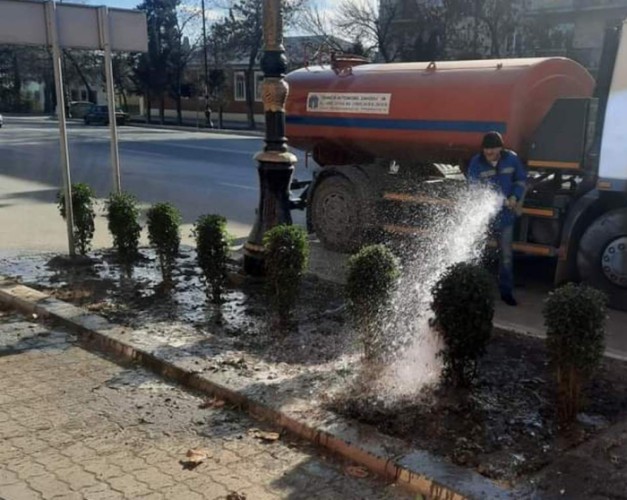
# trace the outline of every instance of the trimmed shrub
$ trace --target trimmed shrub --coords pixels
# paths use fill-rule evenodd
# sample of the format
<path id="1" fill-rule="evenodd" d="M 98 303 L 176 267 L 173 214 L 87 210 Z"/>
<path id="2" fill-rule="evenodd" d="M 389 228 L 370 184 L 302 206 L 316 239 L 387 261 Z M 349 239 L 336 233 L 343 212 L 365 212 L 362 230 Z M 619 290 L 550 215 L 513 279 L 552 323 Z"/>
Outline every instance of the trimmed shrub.
<path id="1" fill-rule="evenodd" d="M 435 315 L 433 325 L 441 336 L 444 346 L 440 354 L 444 363 L 444 379 L 458 387 L 468 386 L 475 377 L 478 359 L 484 354 L 492 333 L 494 310 L 494 299 L 492 278 L 486 270 L 479 266 L 468 263 L 458 263 L 449 267 L 433 288 L 432 292 L 433 300 L 431 306 Z"/>
<path id="2" fill-rule="evenodd" d="M 198 263 L 202 270 L 208 286 L 207 294 L 214 303 L 221 303 L 227 280 L 227 265 L 229 254 L 229 239 L 226 227 L 227 222 L 225 218 L 219 215 L 204 215 L 199 218 L 194 226 L 193 233 L 196 240 L 197 257 Z"/>
<path id="3" fill-rule="evenodd" d="M 95 221 L 94 200 L 95 194 L 93 190 L 89 185 L 82 183 L 72 184 L 72 208 L 74 223 L 73 231 L 76 247 L 78 251 L 81 255 L 86 255 L 91 247 L 91 243 L 95 230 Z M 59 210 L 62 217 L 66 219 L 65 198 L 64 193 L 60 192 L 57 197 Z"/>
<path id="4" fill-rule="evenodd" d="M 551 293 L 545 302 L 543 313 L 547 330 L 546 345 L 550 362 L 556 376 L 558 400 L 558 414 L 561 420 L 567 422 L 573 420 L 581 408 L 582 402 L 582 385 L 588 381 L 601 362 L 605 346 L 605 331 L 607 296 L 596 289 L 583 285 L 568 284 Z"/>
<path id="5" fill-rule="evenodd" d="M 182 222 L 181 214 L 174 206 L 169 203 L 160 203 L 151 207 L 147 213 L 147 224 L 150 244 L 155 248 L 158 257 L 164 283 L 169 287 L 172 283 L 172 273 L 175 261 L 179 251 L 180 241 L 180 234 L 179 229 Z"/>
<path id="6" fill-rule="evenodd" d="M 397 260 L 389 249 L 382 245 L 378 244 L 364 247 L 355 255 L 349 258 L 346 291 L 348 299 L 348 308 L 353 324 L 357 330 L 364 348 L 365 358 L 369 361 L 382 361 L 386 353 L 387 345 L 381 326 L 381 320 L 390 304 L 399 274 Z"/>
<path id="7" fill-rule="evenodd" d="M 112 235 L 115 248 L 121 261 L 128 264 L 133 262 L 137 258 L 138 254 L 139 240 L 141 232 L 141 227 L 138 221 L 140 213 L 137 203 L 137 199 L 132 195 L 127 193 L 112 193 L 107 203 L 107 217 L 109 230 Z"/>
<path id="8" fill-rule="evenodd" d="M 265 258 L 265 268 L 268 287 L 279 322 L 281 328 L 287 327 L 297 300 L 302 277 L 306 269 L 309 255 L 309 246 L 306 231 L 299 226 L 287 225 L 280 225 L 268 231 L 264 236 Z"/>

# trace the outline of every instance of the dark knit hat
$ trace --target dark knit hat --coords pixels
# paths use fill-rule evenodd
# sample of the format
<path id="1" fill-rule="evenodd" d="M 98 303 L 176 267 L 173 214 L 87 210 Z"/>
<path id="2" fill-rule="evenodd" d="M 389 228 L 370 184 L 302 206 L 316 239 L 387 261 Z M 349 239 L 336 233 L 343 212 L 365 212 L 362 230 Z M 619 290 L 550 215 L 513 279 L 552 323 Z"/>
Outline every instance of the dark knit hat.
<path id="1" fill-rule="evenodd" d="M 503 139 L 500 133 L 495 131 L 492 131 L 485 134 L 482 141 L 482 145 L 481 145 L 483 149 L 490 149 L 503 147 L 504 145 Z"/>

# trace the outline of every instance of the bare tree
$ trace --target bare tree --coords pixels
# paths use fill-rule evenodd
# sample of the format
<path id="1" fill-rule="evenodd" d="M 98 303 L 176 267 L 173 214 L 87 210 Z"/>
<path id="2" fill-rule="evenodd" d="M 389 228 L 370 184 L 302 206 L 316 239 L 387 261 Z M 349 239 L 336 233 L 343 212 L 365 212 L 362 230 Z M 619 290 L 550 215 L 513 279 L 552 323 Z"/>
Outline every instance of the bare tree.
<path id="1" fill-rule="evenodd" d="M 296 23 L 297 27 L 310 35 L 325 37 L 329 37 L 333 35 L 334 27 L 326 12 L 320 8 L 317 4 L 312 4 L 304 8 Z"/>
<path id="2" fill-rule="evenodd" d="M 82 85 L 85 89 L 88 101 L 96 102 L 96 92 L 93 87 L 102 83 L 102 72 L 103 58 L 101 53 L 97 51 L 88 50 L 83 50 L 63 49 L 64 66 L 65 74 L 65 82 L 66 86 L 77 86 Z"/>
<path id="3" fill-rule="evenodd" d="M 135 90 L 135 87 L 133 79 L 133 66 L 134 60 L 131 54 L 124 53 L 117 53 L 113 55 L 112 63 L 113 67 L 114 84 L 116 92 L 121 96 L 123 109 L 128 112 L 128 95 Z M 103 70 L 103 81 L 106 79 Z"/>
<path id="4" fill-rule="evenodd" d="M 228 34 L 231 48 L 234 52 L 246 58 L 247 69 L 245 73 L 246 77 L 246 98 L 248 121 L 250 129 L 256 128 L 254 115 L 255 93 L 255 73 L 254 69 L 257 64 L 263 45 L 263 0 L 233 0 L 228 16 L 224 19 L 223 23 Z M 294 19 L 295 14 L 304 6 L 307 0 L 282 0 L 283 17 L 286 25 L 290 24 Z"/>
<path id="5" fill-rule="evenodd" d="M 227 28 L 224 23 L 215 23 L 211 27 L 209 36 L 207 42 L 208 45 L 207 50 L 209 56 L 211 68 L 208 73 L 208 88 L 211 107 L 218 110 L 219 128 L 224 128 L 223 114 L 230 101 L 228 94 L 227 74 L 226 70 L 227 64 L 230 54 Z"/>
<path id="6" fill-rule="evenodd" d="M 182 98 L 184 91 L 184 87 L 187 87 L 185 80 L 185 72 L 187 67 L 197 48 L 200 44 L 201 40 L 197 37 L 191 41 L 188 34 L 193 36 L 191 31 L 188 31 L 190 24 L 199 18 L 201 13 L 194 9 L 179 9 L 176 18 L 176 24 L 172 33 L 171 50 L 168 60 L 168 92 L 170 96 L 175 102 L 177 117 L 177 122 L 179 125 L 183 123 L 182 110 Z"/>
<path id="7" fill-rule="evenodd" d="M 385 62 L 390 62 L 398 59 L 401 41 L 397 35 L 395 21 L 398 21 L 399 2 L 381 2 L 374 0 L 342 0 L 338 8 L 338 12 L 334 25 L 338 31 L 354 40 L 359 41 L 367 52 L 376 51 Z"/>
<path id="8" fill-rule="evenodd" d="M 368 58 L 372 58 L 376 51 L 376 46 L 345 32 L 340 32 L 335 19 L 330 17 L 327 11 L 315 4 L 305 7 L 298 17 L 297 26 L 305 33 L 312 36 L 312 40 L 307 43 L 304 63 L 316 62 L 323 65 L 330 61 L 332 53 L 344 53 L 348 52 Z"/>
<path id="9" fill-rule="evenodd" d="M 344 48 L 339 41 L 340 38 L 337 32 L 337 28 L 334 23 L 326 11 L 321 9 L 316 3 L 305 7 L 300 14 L 296 22 L 297 27 L 307 34 L 316 37 L 327 47 L 341 52 Z"/>
<path id="10" fill-rule="evenodd" d="M 478 18 L 482 23 L 490 45 L 490 57 L 502 57 L 507 40 L 514 34 L 516 28 L 520 23 L 520 15 L 522 7 L 519 1 L 513 0 L 482 0 L 480 3 L 480 8 L 478 12 Z"/>

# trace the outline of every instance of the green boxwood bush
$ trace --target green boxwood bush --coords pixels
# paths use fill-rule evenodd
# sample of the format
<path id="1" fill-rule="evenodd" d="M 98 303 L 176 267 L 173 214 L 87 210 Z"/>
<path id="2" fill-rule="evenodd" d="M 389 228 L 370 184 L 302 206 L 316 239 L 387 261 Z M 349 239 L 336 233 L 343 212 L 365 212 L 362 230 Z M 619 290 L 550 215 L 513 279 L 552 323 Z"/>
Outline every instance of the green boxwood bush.
<path id="1" fill-rule="evenodd" d="M 569 284 L 554 291 L 545 302 L 543 313 L 547 330 L 546 344 L 550 362 L 556 376 L 558 399 L 558 415 L 564 421 L 570 421 L 575 418 L 582 405 L 582 385 L 590 378 L 601 362 L 605 346 L 605 331 L 607 296 L 596 289 L 583 285 Z"/>
<path id="2" fill-rule="evenodd" d="M 114 246 L 118 253 L 119 259 L 124 263 L 130 264 L 137 258 L 138 254 L 139 240 L 141 232 L 141 227 L 138 221 L 140 216 L 137 200 L 133 195 L 126 193 L 112 193 L 107 203 L 107 216 L 109 232 L 112 234 Z"/>
<path id="3" fill-rule="evenodd" d="M 381 327 L 381 320 L 390 304 L 399 275 L 398 262 L 390 250 L 382 245 L 378 244 L 364 247 L 355 255 L 349 259 L 346 291 L 348 300 L 348 310 L 354 326 L 357 330 L 364 348 L 365 357 L 368 361 L 381 362 L 385 356 L 387 348 L 387 343 Z"/>
<path id="4" fill-rule="evenodd" d="M 95 194 L 93 190 L 89 185 L 82 183 L 72 184 L 72 208 L 74 223 L 73 231 L 76 247 L 80 255 L 86 255 L 91 247 L 91 243 L 95 230 L 95 222 L 94 200 Z M 57 197 L 59 210 L 62 217 L 66 219 L 65 198 L 64 193 L 60 192 Z"/>
<path id="5" fill-rule="evenodd" d="M 432 290 L 432 309 L 435 315 L 433 324 L 443 340 L 443 349 L 440 354 L 444 363 L 444 379 L 458 387 L 468 386 L 476 375 L 478 359 L 484 354 L 492 333 L 494 310 L 494 298 L 492 278 L 486 270 L 479 266 L 468 263 L 458 263 L 448 268 Z"/>
<path id="6" fill-rule="evenodd" d="M 265 269 L 268 287 L 275 311 L 279 319 L 279 326 L 283 328 L 287 327 L 291 318 L 293 309 L 296 303 L 302 277 L 306 269 L 309 255 L 309 247 L 306 230 L 298 226 L 288 225 L 280 225 L 267 232 L 264 236 L 265 258 Z"/>
<path id="7" fill-rule="evenodd" d="M 214 303 L 220 303 L 227 283 L 227 265 L 229 254 L 229 238 L 226 227 L 227 223 L 226 219 L 219 215 L 204 215 L 199 218 L 194 226 L 193 233 L 196 240 L 197 257 L 198 263 L 202 270 L 208 286 L 208 294 Z"/>
<path id="8" fill-rule="evenodd" d="M 158 257 L 164 284 L 169 287 L 172 283 L 172 273 L 177 255 L 178 255 L 180 243 L 180 227 L 182 220 L 180 212 L 171 203 L 160 203 L 151 207 L 147 213 L 147 220 L 148 234 L 150 243 L 155 249 Z"/>

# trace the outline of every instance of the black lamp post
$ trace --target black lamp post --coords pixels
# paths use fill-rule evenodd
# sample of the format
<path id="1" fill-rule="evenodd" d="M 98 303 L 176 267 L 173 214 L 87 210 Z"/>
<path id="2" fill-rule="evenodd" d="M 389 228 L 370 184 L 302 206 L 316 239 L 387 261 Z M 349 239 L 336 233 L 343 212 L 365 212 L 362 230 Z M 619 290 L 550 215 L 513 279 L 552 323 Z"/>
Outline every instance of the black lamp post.
<path id="1" fill-rule="evenodd" d="M 284 78 L 287 68 L 287 60 L 283 43 L 283 32 L 281 6 L 280 0 L 264 0 L 263 11 L 264 51 L 261 62 L 261 67 L 264 73 L 262 91 L 266 125 L 265 144 L 264 150 L 255 156 L 259 164 L 258 168 L 260 184 L 260 199 L 253 228 L 244 247 L 244 268 L 246 273 L 253 275 L 263 275 L 264 252 L 263 237 L 266 231 L 278 225 L 292 223 L 290 208 L 290 186 L 296 160 L 295 155 L 289 152 L 285 135 L 285 105 L 288 93 L 288 85 Z"/>

